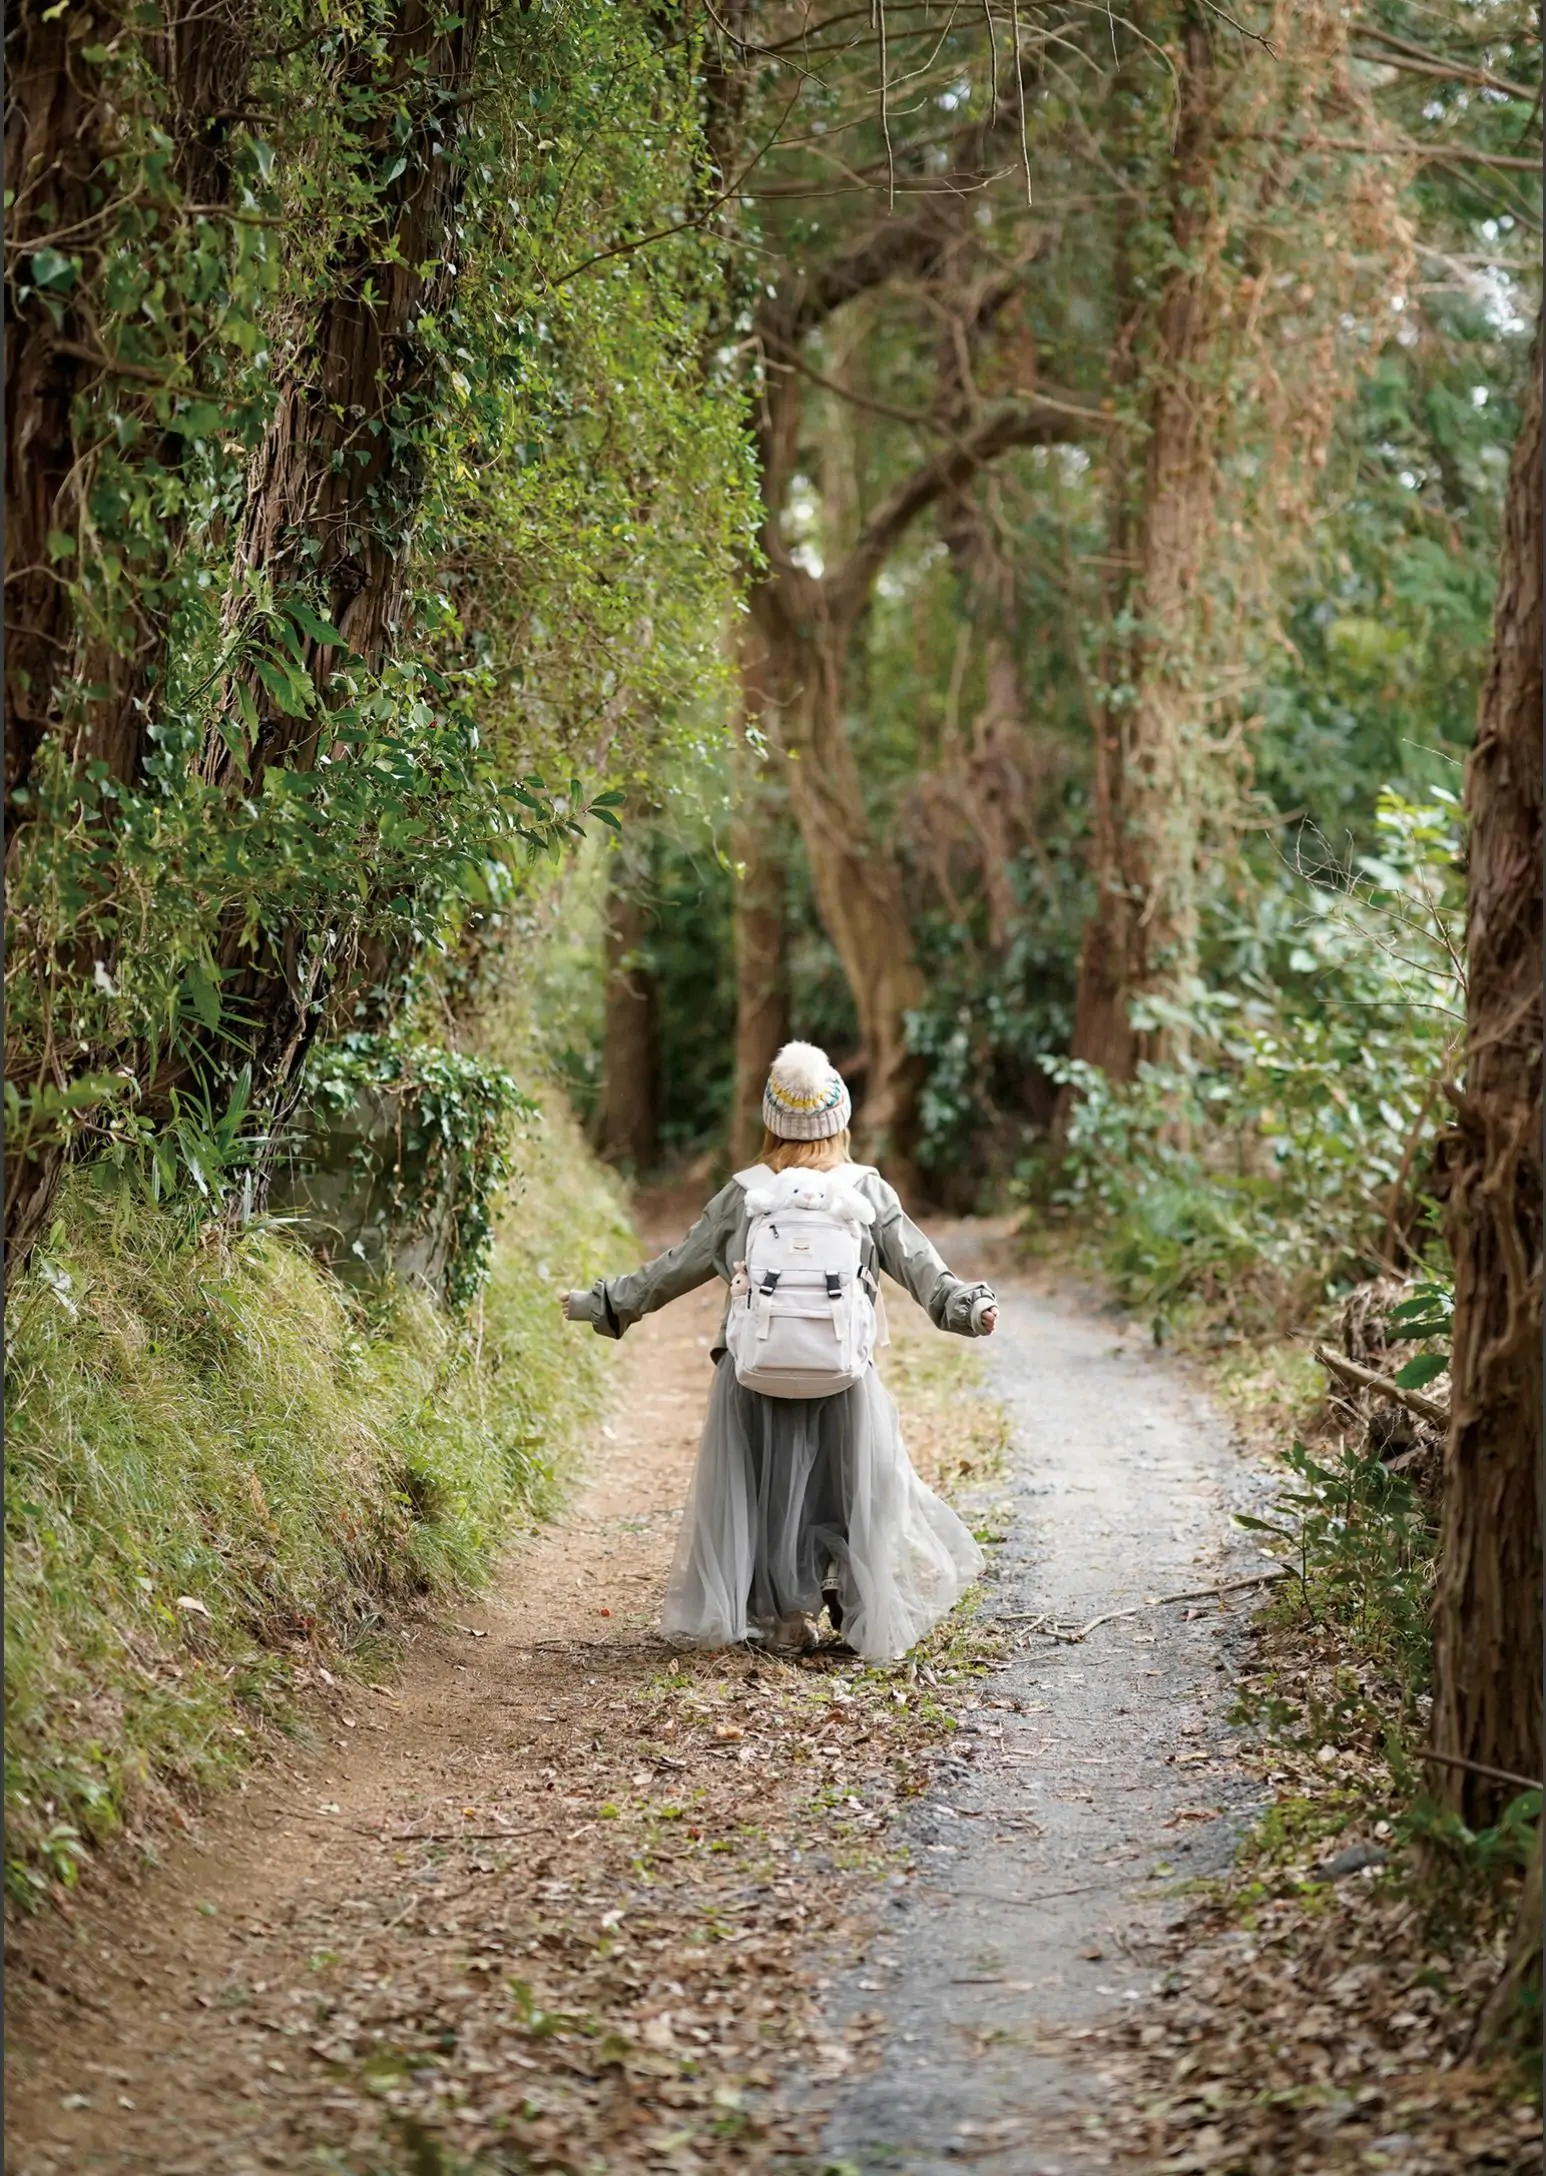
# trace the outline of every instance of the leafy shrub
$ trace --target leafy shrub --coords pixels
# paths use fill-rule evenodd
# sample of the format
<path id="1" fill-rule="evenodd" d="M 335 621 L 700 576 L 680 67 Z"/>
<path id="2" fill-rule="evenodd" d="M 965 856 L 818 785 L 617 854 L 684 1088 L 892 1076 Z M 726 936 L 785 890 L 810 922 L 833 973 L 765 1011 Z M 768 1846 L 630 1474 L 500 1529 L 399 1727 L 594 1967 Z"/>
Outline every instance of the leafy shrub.
<path id="1" fill-rule="evenodd" d="M 1272 1519 L 1236 1513 L 1238 1524 L 1289 1543 L 1297 1558 L 1301 1597 L 1312 1620 L 1326 1615 L 1354 1635 L 1362 1651 L 1389 1667 L 1410 1698 L 1426 1686 L 1430 1657 L 1428 1614 L 1437 1536 L 1417 1493 L 1404 1475 L 1390 1471 L 1376 1454 L 1344 1444 L 1332 1459 L 1320 1458 L 1297 1440 L 1282 1456 L 1297 1485 L 1279 1489 Z"/>
<path id="2" fill-rule="evenodd" d="M 1154 1007 L 1140 1025 L 1166 1028 L 1184 1057 L 1168 1064 L 1142 1064 L 1132 1085 L 1115 1085 L 1092 1066 L 1052 1057 L 1047 1070 L 1076 1091 L 1058 1198 L 1094 1219 L 1122 1296 L 1163 1316 L 1189 1301 L 1234 1322 L 1266 1326 L 1297 1318 L 1343 1281 L 1388 1265 L 1387 1253 L 1431 1250 L 1436 1234 L 1421 1201 L 1422 1146 L 1437 1125 L 1438 1085 L 1451 1067 L 1462 1020 L 1456 805 L 1446 796 L 1420 808 L 1387 791 L 1379 808 L 1381 852 L 1361 857 L 1341 881 L 1299 880 L 1258 896 L 1254 916 L 1215 933 L 1217 987 L 1197 991 L 1187 1006 Z M 1409 1196 L 1419 1207 L 1414 1234 Z"/>
<path id="3" fill-rule="evenodd" d="M 378 1264 L 398 1258 L 410 1240 L 430 1241 L 439 1284 L 453 1310 L 467 1307 L 487 1281 L 495 1235 L 494 1216 L 501 1191 L 511 1175 L 510 1143 L 514 1126 L 539 1116 L 539 1108 L 505 1069 L 390 1031 L 382 1035 L 351 1033 L 320 1049 L 306 1074 L 311 1119 L 298 1156 L 303 1172 L 325 1148 L 330 1127 L 342 1130 L 364 1105 L 364 1119 L 346 1134 L 348 1176 L 357 1207 L 351 1251 L 364 1260 L 370 1240 Z"/>

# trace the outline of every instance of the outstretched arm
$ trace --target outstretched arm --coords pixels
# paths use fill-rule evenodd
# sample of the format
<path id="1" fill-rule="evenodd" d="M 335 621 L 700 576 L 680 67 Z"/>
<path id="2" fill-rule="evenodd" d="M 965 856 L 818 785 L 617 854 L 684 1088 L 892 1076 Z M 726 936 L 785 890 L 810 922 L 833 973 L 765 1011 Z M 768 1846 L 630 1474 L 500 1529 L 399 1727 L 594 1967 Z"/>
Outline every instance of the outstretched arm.
<path id="1" fill-rule="evenodd" d="M 882 1206 L 873 1231 L 882 1267 L 918 1301 L 938 1328 L 967 1336 L 990 1335 L 996 1326 L 997 1312 L 996 1294 L 987 1283 L 968 1283 L 952 1273 L 930 1240 L 905 1213 L 893 1188 L 881 1182 Z"/>
<path id="2" fill-rule="evenodd" d="M 589 1321 L 598 1333 L 616 1339 L 642 1317 L 710 1280 L 716 1273 L 716 1247 L 723 1229 L 728 1196 L 739 1193 L 733 1182 L 711 1201 L 686 1236 L 671 1248 L 634 1271 L 596 1281 L 588 1290 L 570 1292 L 560 1302 L 569 1321 Z"/>

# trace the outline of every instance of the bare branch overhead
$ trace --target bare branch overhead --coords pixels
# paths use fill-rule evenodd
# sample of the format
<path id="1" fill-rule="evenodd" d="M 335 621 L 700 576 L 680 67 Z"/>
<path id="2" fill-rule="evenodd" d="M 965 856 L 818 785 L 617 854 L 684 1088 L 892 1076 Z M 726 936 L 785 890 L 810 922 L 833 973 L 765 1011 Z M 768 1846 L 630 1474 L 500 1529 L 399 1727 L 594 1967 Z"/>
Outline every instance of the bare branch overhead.
<path id="1" fill-rule="evenodd" d="M 981 468 L 1012 448 L 1039 444 L 1077 443 L 1113 427 L 1114 418 L 1068 399 L 1040 397 L 999 407 L 936 456 L 916 469 L 888 494 L 865 523 L 850 553 L 826 583 L 833 618 L 849 617 L 860 609 L 885 561 L 914 522 L 944 494 L 965 484 Z"/>

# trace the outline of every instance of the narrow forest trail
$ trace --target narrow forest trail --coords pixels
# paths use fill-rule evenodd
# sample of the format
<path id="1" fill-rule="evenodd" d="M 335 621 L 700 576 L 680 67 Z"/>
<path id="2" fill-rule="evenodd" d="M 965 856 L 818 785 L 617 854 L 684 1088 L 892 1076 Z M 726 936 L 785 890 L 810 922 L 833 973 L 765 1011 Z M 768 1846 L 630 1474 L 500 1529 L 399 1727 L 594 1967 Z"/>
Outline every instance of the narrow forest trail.
<path id="1" fill-rule="evenodd" d="M 1114 1618 L 1074 1646 L 1033 1630 L 1038 1616 L 1073 1627 L 1153 1598 L 1249 1577 L 1261 1566 L 1229 1518 L 1258 1492 L 1228 1428 L 1195 1383 L 1137 1332 L 1079 1302 L 1000 1276 L 1001 1330 L 987 1349 L 989 1387 L 1013 1420 L 1007 1529 L 994 1557 L 983 1611 L 1014 1643 L 927 1795 L 903 1813 L 901 1826 L 919 1871 L 861 1962 L 840 1981 L 831 2003 L 832 2025 L 875 2011 L 881 2058 L 830 2098 L 824 2145 L 832 2162 L 927 2176 L 966 2161 L 1019 2176 L 1066 2176 L 1113 2167 L 1103 2116 L 1107 2092 L 1091 2030 L 1157 1991 L 1151 1953 L 1179 1912 L 1179 1886 L 1226 1865 L 1257 1780 L 1240 1767 L 1227 1715 L 1232 1695 L 1230 1647 L 1261 1595 L 1249 1590 Z M 939 1234 L 954 1261 L 969 1262 L 969 1237 Z"/>
<path id="2" fill-rule="evenodd" d="M 415 2148 L 421 2121 L 467 2153 L 518 2145 L 539 2165 L 609 2171 L 825 2167 L 829 2160 L 922 2173 L 966 2157 L 1006 2171 L 1102 2169 L 1099 2075 L 1077 2035 L 1146 1990 L 1142 1943 L 1168 1916 L 1167 1882 L 1219 1855 L 1248 1784 L 1230 1759 L 1221 1640 L 1246 1611 L 1215 1603 L 1115 1622 L 1075 1649 L 1005 1626 L 1014 1643 L 984 1677 L 952 1679 L 945 1654 L 875 1682 L 838 1658 L 676 1657 L 651 1635 L 695 1443 L 720 1295 L 713 1287 L 640 1326 L 619 1353 L 620 1405 L 570 1513 L 519 1546 L 488 1604 L 420 1637 L 393 1692 L 334 1687 L 323 1744 L 259 1776 L 109 1909 L 83 1902 L 75 1925 L 23 1928 L 11 1953 L 7 2121 L 12 2176 L 115 2170 L 186 2176 L 254 2170 L 452 2168 Z M 1013 1512 L 984 1597 L 985 1618 L 1042 1610 L 1070 1619 L 1220 1577 L 1243 1468 L 1223 1428 L 1183 1376 L 1111 1319 L 1014 1277 L 989 1355 L 992 1390 L 1014 1416 L 1016 1453 L 989 1493 Z M 965 1228 L 944 1236 L 963 1258 L 984 1235 Z M 930 1701 L 960 1715 L 954 1738 Z"/>

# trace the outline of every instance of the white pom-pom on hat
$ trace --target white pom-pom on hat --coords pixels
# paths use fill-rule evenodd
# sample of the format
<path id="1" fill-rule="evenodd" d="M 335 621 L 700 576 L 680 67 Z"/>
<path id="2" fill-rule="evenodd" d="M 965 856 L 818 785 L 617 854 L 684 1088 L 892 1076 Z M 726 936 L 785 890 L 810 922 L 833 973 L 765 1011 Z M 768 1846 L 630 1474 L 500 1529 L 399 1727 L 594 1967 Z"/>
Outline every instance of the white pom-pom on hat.
<path id="1" fill-rule="evenodd" d="M 771 1076 L 781 1089 L 795 1096 L 816 1100 L 824 1095 L 835 1071 L 823 1050 L 810 1043 L 796 1040 L 784 1045 L 772 1063 Z"/>
<path id="2" fill-rule="evenodd" d="M 852 1117 L 851 1099 L 845 1083 L 823 1051 L 808 1042 L 792 1041 L 782 1048 L 772 1064 L 763 1099 L 763 1119 L 770 1132 L 783 1139 L 825 1139 L 842 1132 Z"/>

